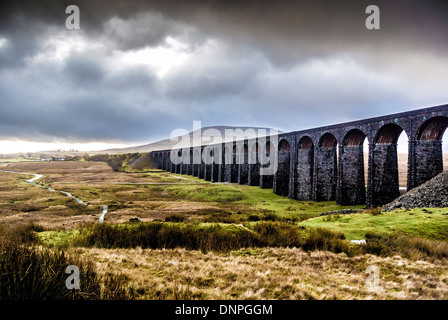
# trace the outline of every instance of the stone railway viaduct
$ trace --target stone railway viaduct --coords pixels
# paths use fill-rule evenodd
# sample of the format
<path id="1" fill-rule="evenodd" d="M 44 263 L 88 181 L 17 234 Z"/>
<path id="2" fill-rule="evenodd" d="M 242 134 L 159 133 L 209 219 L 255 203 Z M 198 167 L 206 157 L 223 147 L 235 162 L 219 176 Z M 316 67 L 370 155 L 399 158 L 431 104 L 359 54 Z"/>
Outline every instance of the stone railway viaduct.
<path id="1" fill-rule="evenodd" d="M 175 150 L 161 150 L 151 152 L 151 157 L 157 168 L 175 173 L 192 175 L 210 181 L 246 184 L 268 188 L 272 188 L 274 193 L 291 198 L 301 200 L 326 201 L 334 200 L 341 205 L 365 204 L 369 207 L 381 206 L 399 197 L 397 146 L 397 141 L 403 130 L 408 138 L 408 158 L 407 191 L 425 182 L 443 171 L 442 148 L 442 137 L 448 125 L 448 105 L 441 105 L 417 110 L 311 129 L 278 134 L 278 145 L 265 139 L 259 149 L 259 139 L 248 139 L 233 142 L 233 151 L 223 142 L 221 154 L 223 164 L 212 163 L 207 165 L 200 156 L 198 147 Z M 260 158 L 265 152 L 267 156 L 275 151 L 278 161 L 278 171 L 272 175 L 260 175 Z M 363 146 L 366 138 L 369 146 L 368 161 L 367 189 L 364 170 L 364 153 Z M 179 164 L 171 163 L 170 152 L 176 152 L 187 160 Z M 217 147 L 202 145 L 199 150 Z M 233 164 L 224 161 L 227 157 L 233 158 Z M 247 161 L 251 157 L 256 161 Z"/>

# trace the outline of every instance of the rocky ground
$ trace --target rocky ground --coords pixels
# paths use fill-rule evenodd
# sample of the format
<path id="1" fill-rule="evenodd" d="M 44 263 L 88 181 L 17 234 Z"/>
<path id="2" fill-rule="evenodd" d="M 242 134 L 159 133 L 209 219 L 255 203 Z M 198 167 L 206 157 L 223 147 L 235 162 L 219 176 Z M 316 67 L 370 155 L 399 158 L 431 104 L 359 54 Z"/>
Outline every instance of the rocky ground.
<path id="1" fill-rule="evenodd" d="M 389 211 L 400 208 L 412 208 L 435 207 L 448 207 L 448 171 L 444 171 L 432 179 L 421 185 L 411 190 L 383 207 L 382 211 Z"/>

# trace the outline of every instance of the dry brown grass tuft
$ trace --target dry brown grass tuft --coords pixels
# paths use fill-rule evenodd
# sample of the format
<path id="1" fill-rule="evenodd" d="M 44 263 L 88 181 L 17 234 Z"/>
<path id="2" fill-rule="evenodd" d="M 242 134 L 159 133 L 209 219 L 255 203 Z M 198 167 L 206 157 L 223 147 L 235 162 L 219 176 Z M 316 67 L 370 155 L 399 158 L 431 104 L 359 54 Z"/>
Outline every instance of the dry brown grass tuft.
<path id="1" fill-rule="evenodd" d="M 448 277 L 446 260 L 430 262 L 408 260 L 398 256 L 383 258 L 370 255 L 359 256 L 350 258 L 345 255 L 321 251 L 309 253 L 297 248 L 242 249 L 228 253 L 204 253 L 182 249 L 162 250 L 140 249 L 83 249 L 78 252 L 93 258 L 102 272 L 119 271 L 129 278 L 139 299 L 366 299 L 448 299 Z M 380 286 L 376 289 L 366 288 L 366 270 L 369 265 L 377 265 L 380 271 Z"/>

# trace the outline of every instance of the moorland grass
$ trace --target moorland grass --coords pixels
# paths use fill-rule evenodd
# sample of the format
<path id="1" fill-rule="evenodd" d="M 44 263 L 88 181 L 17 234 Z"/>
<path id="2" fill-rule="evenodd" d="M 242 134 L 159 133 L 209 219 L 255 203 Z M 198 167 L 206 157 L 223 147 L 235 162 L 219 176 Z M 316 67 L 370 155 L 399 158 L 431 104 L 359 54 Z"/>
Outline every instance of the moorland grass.
<path id="1" fill-rule="evenodd" d="M 198 201 L 218 206 L 233 213 L 242 213 L 238 220 L 249 220 L 249 215 L 253 214 L 262 215 L 270 215 L 280 219 L 294 221 L 301 221 L 312 217 L 316 217 L 320 214 L 330 211 L 346 209 L 361 209 L 366 207 L 362 205 L 356 206 L 343 206 L 337 205 L 335 201 L 316 202 L 310 201 L 299 201 L 274 194 L 271 189 L 262 189 L 256 186 L 252 186 L 233 184 L 203 184 L 199 185 L 181 185 L 167 186 L 164 189 L 172 200 L 193 201 Z"/>
<path id="2" fill-rule="evenodd" d="M 106 248 L 134 248 L 165 249 L 184 248 L 188 250 L 199 250 L 203 252 L 226 252 L 246 248 L 282 247 L 301 248 L 306 251 L 328 251 L 336 253 L 344 253 L 351 257 L 364 254 L 372 254 L 383 257 L 387 257 L 399 254 L 411 259 L 433 258 L 440 259 L 448 258 L 448 242 L 402 235 L 378 233 L 371 232 L 365 235 L 367 240 L 367 245 L 357 245 L 349 242 L 345 237 L 345 233 L 322 228 L 305 227 L 283 222 L 261 221 L 243 225 L 215 223 L 165 222 L 153 222 L 133 224 L 113 224 L 90 225 L 84 227 L 79 235 L 72 238 L 71 242 L 73 246 Z"/>
<path id="3" fill-rule="evenodd" d="M 117 299 L 128 299 L 133 297 L 132 289 L 126 287 L 126 279 L 117 275 L 109 273 L 101 276 L 96 272 L 93 262 L 77 256 L 69 255 L 62 249 L 51 249 L 40 245 L 39 237 L 35 236 L 37 231 L 42 232 L 42 228 L 35 225 L 22 225 L 12 228 L 3 224 L 0 229 L 0 300 L 54 300 Z M 77 290 L 68 290 L 65 284 L 68 275 L 64 272 L 69 265 L 74 265 L 78 267 L 80 272 L 81 288 Z"/>
<path id="4" fill-rule="evenodd" d="M 332 215 L 312 218 L 306 221 L 299 222 L 301 226 L 330 229 L 330 230 L 342 232 L 346 235 L 347 239 L 363 239 L 367 233 L 382 233 L 390 235 L 405 235 L 415 237 L 427 238 L 433 240 L 448 241 L 448 210 L 445 208 L 426 208 L 421 209 L 403 209 L 387 212 L 382 212 L 378 213 L 378 210 L 366 210 L 365 212 L 345 215 Z"/>
<path id="5" fill-rule="evenodd" d="M 305 230 L 292 224 L 280 222 L 261 222 L 246 226 L 231 224 L 203 223 L 182 223 L 151 222 L 147 223 L 113 225 L 107 224 L 95 225 L 84 228 L 79 236 L 74 238 L 74 246 L 80 246 L 106 248 L 137 248 L 165 249 L 182 248 L 193 250 L 225 252 L 242 248 L 257 247 L 300 247 L 306 250 L 327 250 L 339 253 L 344 252 L 349 255 L 356 254 L 357 248 L 344 241 L 344 234 L 322 229 Z"/>
<path id="6" fill-rule="evenodd" d="M 367 233 L 365 236 L 367 240 L 367 244 L 363 248 L 365 253 L 374 254 L 378 256 L 390 256 L 397 252 L 398 252 L 404 257 L 413 260 L 418 260 L 428 258 L 444 259 L 448 258 L 448 242 L 428 239 L 427 238 L 413 237 L 398 234 L 390 235 L 392 234 Z"/>

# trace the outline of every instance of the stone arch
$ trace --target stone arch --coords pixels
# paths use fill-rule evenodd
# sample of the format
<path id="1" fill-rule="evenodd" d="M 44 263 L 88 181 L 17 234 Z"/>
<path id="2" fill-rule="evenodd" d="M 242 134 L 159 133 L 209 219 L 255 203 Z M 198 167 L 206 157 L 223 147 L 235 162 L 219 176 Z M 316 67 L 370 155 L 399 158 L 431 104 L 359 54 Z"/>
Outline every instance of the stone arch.
<path id="1" fill-rule="evenodd" d="M 265 151 L 267 155 L 271 152 L 272 149 L 273 151 L 272 143 L 269 141 L 267 141 L 265 145 Z"/>
<path id="2" fill-rule="evenodd" d="M 169 171 L 172 173 L 175 173 L 176 171 L 176 166 L 177 166 L 175 162 L 173 162 L 178 156 L 178 150 L 174 149 L 173 148 L 170 152 L 170 167 Z"/>
<path id="3" fill-rule="evenodd" d="M 315 158 L 314 163 L 315 169 L 314 173 L 315 189 L 315 197 L 316 201 L 330 201 L 336 199 L 337 175 L 337 145 L 338 143 L 336 138 L 332 133 L 326 132 L 319 138 L 318 146 L 315 151 Z"/>
<path id="4" fill-rule="evenodd" d="M 176 164 L 175 167 L 175 171 L 174 173 L 180 174 L 182 170 L 182 156 L 183 154 L 182 149 L 178 149 L 177 152 L 177 156 L 179 157 L 180 161 L 180 163 Z"/>
<path id="5" fill-rule="evenodd" d="M 378 131 L 374 139 L 374 143 L 377 144 L 396 144 L 401 133 L 402 133 L 403 129 L 402 127 L 398 125 L 393 123 L 389 123 L 381 127 Z"/>
<path id="6" fill-rule="evenodd" d="M 443 162 L 442 139 L 448 125 L 448 118 L 444 116 L 436 116 L 425 121 L 420 127 L 417 132 L 414 150 L 413 154 L 414 160 L 413 168 L 414 172 L 414 180 L 411 186 L 408 183 L 408 189 L 415 187 L 429 180 L 443 171 Z"/>
<path id="7" fill-rule="evenodd" d="M 167 171 L 171 171 L 171 163 L 170 152 L 168 151 L 167 150 L 166 155 L 164 160 L 165 166 L 165 170 Z"/>
<path id="8" fill-rule="evenodd" d="M 314 144 L 312 140 L 309 136 L 304 136 L 299 139 L 297 150 L 297 166 L 295 171 L 296 177 L 295 179 L 296 183 L 295 190 L 296 193 L 295 198 L 299 200 L 312 200 L 313 180 L 314 154 Z"/>
<path id="9" fill-rule="evenodd" d="M 339 175 L 338 180 L 339 184 L 338 203 L 342 205 L 351 205 L 364 204 L 366 201 L 365 176 L 364 163 L 364 143 L 366 136 L 360 129 L 352 129 L 344 136 L 339 157 Z"/>
<path id="10" fill-rule="evenodd" d="M 193 151 L 193 176 L 198 177 L 199 177 L 200 168 L 201 164 L 201 153 L 200 149 L 196 147 Z"/>
<path id="11" fill-rule="evenodd" d="M 170 159 L 171 154 L 168 150 L 167 154 L 165 162 L 166 160 L 166 171 L 171 171 L 171 157 Z"/>
<path id="12" fill-rule="evenodd" d="M 178 173 L 183 174 L 188 174 L 189 166 L 191 162 L 190 155 L 190 148 L 185 148 L 181 149 L 181 162 Z"/>
<path id="13" fill-rule="evenodd" d="M 212 181 L 213 179 L 212 173 L 212 169 L 214 161 L 214 157 L 215 151 L 213 147 L 209 145 L 206 145 L 204 149 L 204 155 L 207 157 L 203 159 L 205 163 L 204 166 L 204 180 L 207 181 Z"/>
<path id="14" fill-rule="evenodd" d="M 203 146 L 201 146 L 200 149 L 200 160 L 198 166 L 198 178 L 203 179 L 204 179 L 205 169 L 205 165 L 203 157 L 204 150 L 206 150 L 207 149 Z"/>
<path id="15" fill-rule="evenodd" d="M 212 146 L 212 151 L 211 155 L 213 159 L 213 161 L 211 165 L 211 181 L 213 182 L 217 182 L 223 179 L 221 170 L 223 167 L 222 168 L 223 162 L 223 144 L 216 144 Z"/>
<path id="16" fill-rule="evenodd" d="M 229 145 L 225 145 L 224 151 L 225 165 L 233 163 L 232 162 L 232 156 L 233 152 L 231 147 Z"/>
<path id="17" fill-rule="evenodd" d="M 310 150 L 314 148 L 314 144 L 312 140 L 309 136 L 304 136 L 299 140 L 298 147 L 299 149 L 304 150 Z"/>
<path id="18" fill-rule="evenodd" d="M 370 202 L 370 206 L 381 206 L 390 202 L 400 196 L 399 181 L 399 173 L 397 147 L 397 143 L 400 136 L 403 132 L 407 135 L 406 131 L 399 125 L 395 123 L 389 123 L 382 126 L 378 131 L 373 140 L 373 150 L 370 155 L 371 159 L 369 161 L 372 173 L 369 177 L 372 181 L 369 184 L 370 191 L 372 199 Z"/>
<path id="19" fill-rule="evenodd" d="M 237 148 L 236 143 L 233 143 L 232 150 L 231 154 L 230 152 L 228 158 L 226 158 L 226 159 L 231 162 L 226 165 L 226 171 L 225 175 L 228 182 L 235 183 L 239 182 L 238 181 L 238 174 L 237 153 Z"/>
<path id="20" fill-rule="evenodd" d="M 426 141 L 441 141 L 443 135 L 445 131 L 448 126 L 448 117 L 442 116 L 436 116 L 425 121 L 420 127 L 417 133 L 417 140 Z"/>
<path id="21" fill-rule="evenodd" d="M 254 140 L 250 140 L 252 141 L 249 141 L 249 152 L 248 163 L 249 167 L 248 172 L 248 185 L 255 186 L 259 186 L 260 184 L 260 172 L 259 151 L 259 145 L 258 141 Z"/>
<path id="22" fill-rule="evenodd" d="M 238 183 L 241 184 L 248 184 L 248 173 L 249 169 L 248 160 L 249 150 L 248 143 L 245 141 L 241 148 L 242 154 L 239 155 L 240 159 L 239 160 L 238 171 L 239 169 L 238 176 Z"/>
<path id="23" fill-rule="evenodd" d="M 167 152 L 163 152 L 162 157 L 162 170 L 167 170 Z"/>
<path id="24" fill-rule="evenodd" d="M 344 138 L 343 139 L 343 146 L 362 146 L 366 137 L 366 135 L 361 130 L 357 129 L 353 129 L 349 131 L 348 131 Z"/>
<path id="25" fill-rule="evenodd" d="M 160 154 L 159 152 L 156 152 L 154 156 L 154 161 L 157 169 L 162 169 L 162 163 L 161 159 Z"/>
<path id="26" fill-rule="evenodd" d="M 199 148 L 194 148 L 193 153 L 193 163 L 196 164 L 200 164 L 201 162 L 201 152 Z"/>
<path id="27" fill-rule="evenodd" d="M 193 166 L 194 160 L 193 162 L 194 155 L 193 150 L 194 149 L 190 148 L 189 153 L 189 160 L 188 165 L 186 169 L 186 174 L 191 175 L 193 175 Z"/>
<path id="28" fill-rule="evenodd" d="M 252 165 L 253 164 L 257 164 L 259 161 L 258 157 L 259 155 L 259 142 L 257 141 L 248 141 L 248 163 Z"/>
<path id="29" fill-rule="evenodd" d="M 290 145 L 288 141 L 284 138 L 279 141 L 279 148 L 278 146 L 279 151 L 290 151 Z"/>
<path id="30" fill-rule="evenodd" d="M 333 148 L 337 145 L 337 141 L 336 137 L 332 134 L 327 132 L 328 133 L 324 133 L 319 140 L 319 147 L 322 148 Z"/>
<path id="31" fill-rule="evenodd" d="M 288 196 L 289 192 L 290 172 L 290 153 L 291 147 L 288 141 L 284 138 L 279 141 L 278 148 L 278 162 L 277 171 L 274 177 L 274 193 L 284 196 Z"/>
<path id="32" fill-rule="evenodd" d="M 268 139 L 267 141 L 260 145 L 260 151 L 258 154 L 258 160 L 260 163 L 260 168 L 268 168 L 270 165 L 271 155 L 271 151 L 275 150 L 274 149 L 272 142 Z M 260 174 L 259 184 L 261 189 L 269 188 L 273 188 L 273 185 L 274 175 Z"/>

